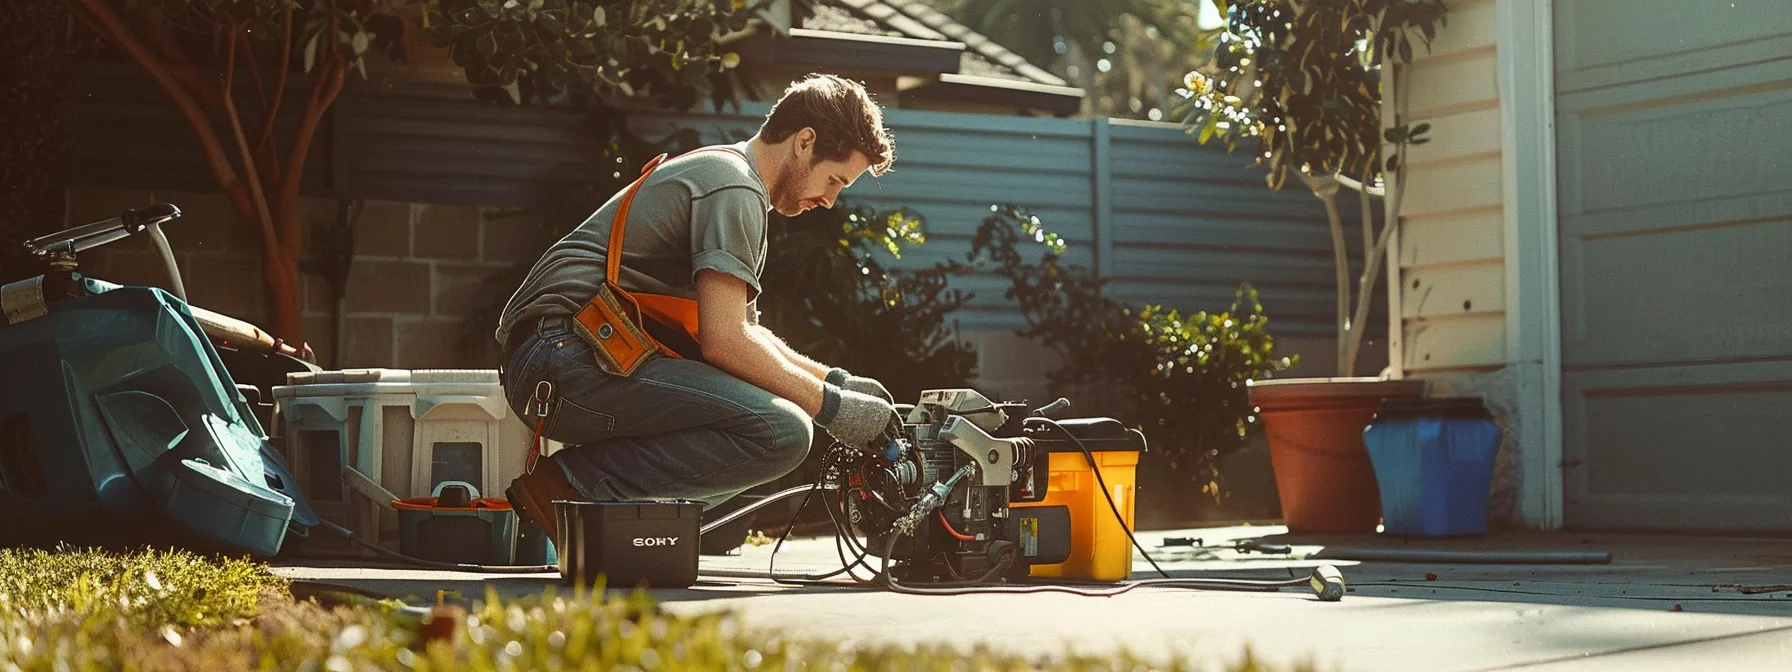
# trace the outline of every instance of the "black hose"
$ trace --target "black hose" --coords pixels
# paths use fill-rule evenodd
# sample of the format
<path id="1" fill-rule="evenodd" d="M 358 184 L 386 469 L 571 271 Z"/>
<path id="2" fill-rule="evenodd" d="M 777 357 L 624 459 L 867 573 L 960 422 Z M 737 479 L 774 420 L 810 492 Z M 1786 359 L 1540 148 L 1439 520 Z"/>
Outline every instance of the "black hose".
<path id="1" fill-rule="evenodd" d="M 850 515 L 844 512 L 844 506 L 836 506 L 839 502 L 830 503 L 824 498 L 823 505 L 835 527 L 835 543 L 837 555 L 841 562 L 846 574 L 857 583 L 871 583 L 875 581 L 875 571 L 864 562 L 869 551 L 859 544 L 850 524 Z M 874 574 L 873 579 L 861 579 L 853 569 L 857 567 L 862 567 Z M 849 561 L 846 556 L 849 550 L 855 555 L 854 559 Z"/>
<path id="2" fill-rule="evenodd" d="M 485 565 L 466 563 L 452 563 L 429 560 L 395 552 L 360 538 L 352 531 L 332 521 L 319 519 L 321 528 L 335 533 L 363 547 L 382 555 L 408 564 L 435 569 L 481 573 L 508 574 L 530 574 L 560 571 L 558 565 Z"/>
<path id="3" fill-rule="evenodd" d="M 796 577 L 779 577 L 775 570 L 775 558 L 785 540 L 791 536 L 802 513 L 807 507 L 815 492 L 821 489 L 822 481 L 825 477 L 828 460 L 823 460 L 822 475 L 808 488 L 802 503 L 793 515 L 785 533 L 781 535 L 773 548 L 769 559 L 766 577 L 778 583 L 794 583 L 799 584 L 816 582 L 831 578 L 847 570 L 845 567 L 825 574 L 815 575 L 804 575 Z"/>
<path id="4" fill-rule="evenodd" d="M 842 555 L 842 568 L 823 574 L 812 574 L 793 577 L 780 577 L 775 571 L 775 558 L 785 540 L 792 536 L 797 522 L 816 492 L 821 490 L 827 474 L 837 458 L 843 445 L 836 442 L 824 457 L 819 474 L 815 482 L 811 485 L 788 489 L 767 498 L 758 504 L 790 496 L 797 492 L 805 492 L 804 500 L 799 506 L 784 534 L 779 538 L 772 551 L 766 575 L 756 575 L 752 578 L 768 578 L 779 584 L 806 585 L 816 585 L 843 573 L 851 574 L 852 563 L 847 563 Z M 835 523 L 837 545 L 840 526 L 838 520 L 834 519 L 830 509 L 830 520 Z M 732 518 L 725 517 L 711 524 L 720 524 Z M 699 569 L 700 577 L 706 574 Z"/>
<path id="5" fill-rule="evenodd" d="M 772 494 L 739 509 L 732 511 L 713 521 L 703 524 L 700 529 L 699 534 L 704 534 L 760 509 L 770 504 L 798 494 L 803 494 L 819 486 L 819 484 L 811 485 L 797 486 Z"/>

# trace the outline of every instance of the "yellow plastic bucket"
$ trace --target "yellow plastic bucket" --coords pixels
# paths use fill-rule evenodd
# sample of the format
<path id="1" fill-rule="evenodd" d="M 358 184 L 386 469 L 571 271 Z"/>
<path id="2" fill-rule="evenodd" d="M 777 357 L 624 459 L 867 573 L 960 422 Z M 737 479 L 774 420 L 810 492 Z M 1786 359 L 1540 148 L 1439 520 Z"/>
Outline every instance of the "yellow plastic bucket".
<path id="1" fill-rule="evenodd" d="M 1063 563 L 1031 566 L 1030 576 L 1103 581 L 1122 581 L 1131 577 L 1132 549 L 1126 531 L 1134 525 L 1136 469 L 1139 459 L 1139 451 L 1098 451 L 1091 454 L 1126 525 L 1124 530 L 1116 518 L 1083 452 L 1051 452 L 1048 458 L 1048 493 L 1042 501 L 1012 504 L 1015 509 L 1061 506 L 1069 510 L 1071 544 L 1069 557 Z"/>

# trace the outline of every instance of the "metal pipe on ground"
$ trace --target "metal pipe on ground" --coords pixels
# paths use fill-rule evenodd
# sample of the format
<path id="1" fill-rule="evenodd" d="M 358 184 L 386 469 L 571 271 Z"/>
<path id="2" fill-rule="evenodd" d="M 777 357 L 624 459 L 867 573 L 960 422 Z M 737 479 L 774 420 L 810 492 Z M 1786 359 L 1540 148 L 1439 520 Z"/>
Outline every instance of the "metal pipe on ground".
<path id="1" fill-rule="evenodd" d="M 1466 551 L 1415 549 L 1358 548 L 1327 548 L 1309 557 L 1316 559 L 1352 560 L 1366 562 L 1399 562 L 1465 564 L 1586 565 L 1611 564 L 1612 554 L 1608 552 L 1596 552 Z"/>

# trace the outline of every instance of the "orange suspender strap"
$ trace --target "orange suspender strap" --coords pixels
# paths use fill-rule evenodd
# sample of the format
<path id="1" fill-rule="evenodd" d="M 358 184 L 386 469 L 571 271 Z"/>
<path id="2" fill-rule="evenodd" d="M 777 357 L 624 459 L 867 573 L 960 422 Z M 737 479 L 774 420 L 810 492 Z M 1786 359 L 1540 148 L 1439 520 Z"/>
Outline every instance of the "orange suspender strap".
<path id="1" fill-rule="evenodd" d="M 653 171 L 667 159 L 667 154 L 660 154 L 643 167 L 641 176 L 632 184 L 621 200 L 616 214 L 613 219 L 608 241 L 606 261 L 606 281 L 613 285 L 617 284 L 621 263 L 621 253 L 628 213 L 634 197 Z"/>
<path id="2" fill-rule="evenodd" d="M 674 325 L 684 330 L 693 340 L 697 340 L 697 306 L 695 301 L 678 297 L 648 294 L 635 294 L 623 292 L 618 284 L 626 222 L 634 197 L 651 173 L 667 160 L 667 155 L 661 154 L 644 166 L 641 177 L 632 184 L 621 200 L 612 222 L 606 255 L 606 280 L 615 290 L 632 298 L 642 313 L 667 325 Z M 704 151 L 736 151 L 725 147 L 709 147 L 691 151 L 688 155 Z M 677 355 L 662 346 L 668 354 Z"/>

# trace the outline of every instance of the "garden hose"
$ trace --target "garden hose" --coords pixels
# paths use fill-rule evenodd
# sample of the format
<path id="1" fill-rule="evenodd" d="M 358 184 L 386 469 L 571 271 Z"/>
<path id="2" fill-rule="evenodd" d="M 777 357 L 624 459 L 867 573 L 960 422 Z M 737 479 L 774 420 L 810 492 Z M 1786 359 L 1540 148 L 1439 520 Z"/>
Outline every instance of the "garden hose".
<path id="1" fill-rule="evenodd" d="M 468 563 L 454 563 L 429 560 L 399 553 L 360 538 L 352 531 L 338 524 L 328 520 L 319 520 L 320 527 L 336 534 L 378 554 L 404 563 L 432 569 L 481 573 L 510 574 L 531 574 L 559 571 L 558 565 L 484 565 Z"/>

